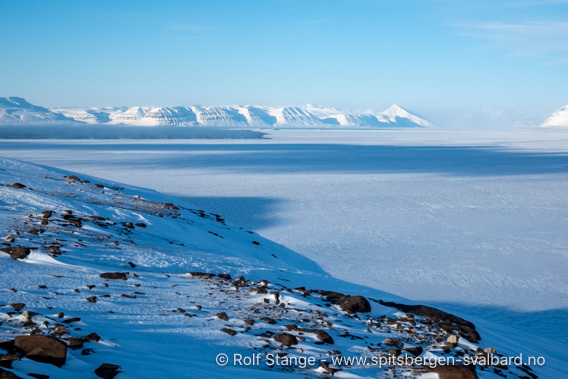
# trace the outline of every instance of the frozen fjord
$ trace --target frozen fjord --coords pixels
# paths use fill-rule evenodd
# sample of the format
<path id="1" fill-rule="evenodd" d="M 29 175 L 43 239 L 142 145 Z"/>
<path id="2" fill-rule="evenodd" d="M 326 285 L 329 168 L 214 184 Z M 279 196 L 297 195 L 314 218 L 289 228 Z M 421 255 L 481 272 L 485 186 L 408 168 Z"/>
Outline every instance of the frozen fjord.
<path id="1" fill-rule="evenodd" d="M 568 239 L 568 133 L 561 131 L 452 132 L 429 130 L 381 131 L 272 131 L 269 140 L 161 141 L 7 141 L 0 144 L 1 154 L 158 190 L 181 198 L 247 227 L 314 260 L 334 276 L 419 301 L 442 304 L 466 314 L 493 319 L 502 324 L 512 323 L 559 340 L 568 305 L 567 253 Z M 555 325 L 534 322 L 559 316 Z"/>

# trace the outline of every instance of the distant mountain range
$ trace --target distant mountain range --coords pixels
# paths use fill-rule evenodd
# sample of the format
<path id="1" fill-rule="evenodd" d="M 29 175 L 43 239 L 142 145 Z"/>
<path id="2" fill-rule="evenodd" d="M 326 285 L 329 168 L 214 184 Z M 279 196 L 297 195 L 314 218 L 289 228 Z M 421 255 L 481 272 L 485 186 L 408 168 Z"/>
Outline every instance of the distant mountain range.
<path id="1" fill-rule="evenodd" d="M 380 128 L 403 127 L 429 127 L 431 123 L 411 113 L 397 105 L 393 105 L 383 112 L 375 113 L 351 113 L 332 108 L 317 107 L 309 104 L 302 107 L 232 106 L 216 106 L 130 107 L 54 108 L 50 109 L 34 105 L 19 97 L 0 98 L 0 125 L 37 124 L 96 124 L 150 126 L 202 126 L 272 128 L 283 127 L 306 128 Z"/>

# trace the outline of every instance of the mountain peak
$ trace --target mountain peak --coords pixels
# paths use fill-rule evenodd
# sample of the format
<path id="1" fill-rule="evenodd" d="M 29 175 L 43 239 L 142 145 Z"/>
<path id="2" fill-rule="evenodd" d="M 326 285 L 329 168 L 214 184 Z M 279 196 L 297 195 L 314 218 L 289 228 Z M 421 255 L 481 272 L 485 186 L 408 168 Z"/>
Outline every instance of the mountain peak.
<path id="1" fill-rule="evenodd" d="M 541 126 L 544 127 L 568 127 L 568 105 L 567 105 L 560 108 L 553 113 Z"/>

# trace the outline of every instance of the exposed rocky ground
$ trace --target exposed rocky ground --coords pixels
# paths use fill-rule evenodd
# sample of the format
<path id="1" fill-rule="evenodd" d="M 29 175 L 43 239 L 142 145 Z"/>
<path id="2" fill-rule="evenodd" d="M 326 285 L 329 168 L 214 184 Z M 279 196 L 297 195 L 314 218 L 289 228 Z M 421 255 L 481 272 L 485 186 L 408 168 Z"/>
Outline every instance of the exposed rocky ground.
<path id="1" fill-rule="evenodd" d="M 360 297 L 356 287 L 331 278 L 312 262 L 249 231 L 227 224 L 221 215 L 211 214 L 147 190 L 123 186 L 7 159 L 0 159 L 0 233 L 2 237 L 0 297 L 0 378 L 133 377 L 223 377 L 283 375 L 354 377 L 410 377 L 471 378 L 484 377 L 537 378 L 538 370 L 522 364 L 503 364 L 500 360 L 506 353 L 487 347 L 473 324 L 459 317 L 425 305 L 409 305 L 392 296 L 378 292 Z M 412 364 L 406 358 L 454 361 L 453 365 Z M 258 365 L 233 361 L 235 354 L 245 357 L 261 357 Z M 229 363 L 221 366 L 214 361 L 219 353 L 228 354 Z M 352 362 L 352 358 L 368 360 Z"/>

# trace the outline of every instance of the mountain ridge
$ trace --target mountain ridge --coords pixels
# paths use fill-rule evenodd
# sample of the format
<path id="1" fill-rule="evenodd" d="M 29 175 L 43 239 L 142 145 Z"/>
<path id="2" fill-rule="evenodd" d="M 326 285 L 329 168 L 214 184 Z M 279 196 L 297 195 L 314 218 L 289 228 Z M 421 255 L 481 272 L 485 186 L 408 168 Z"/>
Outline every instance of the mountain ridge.
<path id="1" fill-rule="evenodd" d="M 353 113 L 333 108 L 320 107 L 309 104 L 302 107 L 274 107 L 254 105 L 212 106 L 203 106 L 199 105 L 158 107 L 148 106 L 120 107 L 55 107 L 50 109 L 31 104 L 21 97 L 0 98 L 0 124 L 43 123 L 60 123 L 124 125 L 141 126 L 205 126 L 271 128 L 285 127 L 300 128 L 380 128 L 403 127 L 426 127 L 433 126 L 430 122 L 417 116 L 395 104 L 382 112 Z"/>

